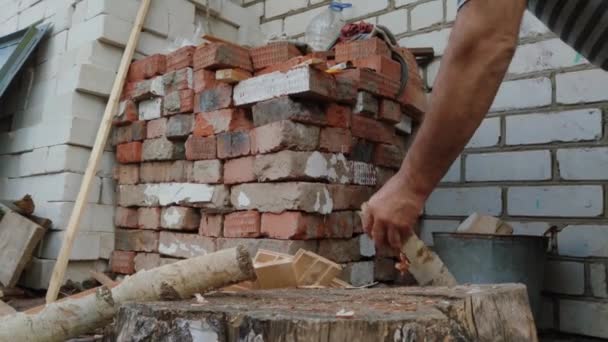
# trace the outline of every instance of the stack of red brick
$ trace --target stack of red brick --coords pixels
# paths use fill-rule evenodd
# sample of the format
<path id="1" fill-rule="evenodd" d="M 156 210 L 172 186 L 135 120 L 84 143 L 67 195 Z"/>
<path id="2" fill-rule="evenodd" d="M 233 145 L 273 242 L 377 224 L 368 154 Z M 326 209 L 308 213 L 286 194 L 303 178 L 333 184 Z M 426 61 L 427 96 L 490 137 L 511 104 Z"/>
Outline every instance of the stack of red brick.
<path id="1" fill-rule="evenodd" d="M 373 280 L 390 281 L 396 278 L 391 255 L 376 255 L 372 242 L 363 235 L 358 214 L 361 205 L 398 169 L 405 154 L 412 118 L 419 118 L 424 109 L 425 98 L 414 57 L 405 49 L 400 50 L 409 63 L 409 80 L 403 94 L 399 94 L 401 66 L 390 58 L 390 51 L 385 43 L 377 39 L 337 45 L 335 52 L 303 56 L 294 45 L 284 42 L 251 49 L 220 43 L 185 47 L 167 55 L 155 55 L 132 63 L 115 125 L 113 139 L 119 164 L 116 170 L 117 187 L 116 246 L 111 262 L 113 272 L 126 274 L 244 243 L 253 253 L 258 247 L 292 254 L 302 247 L 345 265 L 344 279 L 356 285 Z M 252 77 L 237 83 L 216 80 L 216 71 L 220 69 L 230 69 Z M 357 68 L 334 74 L 326 73 L 327 66 L 351 60 Z"/>

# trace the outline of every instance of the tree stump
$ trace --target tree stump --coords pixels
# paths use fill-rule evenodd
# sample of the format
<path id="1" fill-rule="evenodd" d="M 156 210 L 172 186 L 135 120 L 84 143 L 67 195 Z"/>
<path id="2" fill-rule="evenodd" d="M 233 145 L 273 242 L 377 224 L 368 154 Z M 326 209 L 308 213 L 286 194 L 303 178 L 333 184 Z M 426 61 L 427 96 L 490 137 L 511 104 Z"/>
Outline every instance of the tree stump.
<path id="1" fill-rule="evenodd" d="M 482 286 L 461 286 L 453 288 L 405 288 L 350 290 L 280 290 L 233 293 L 216 293 L 205 296 L 206 302 L 202 303 L 195 302 L 128 304 L 122 307 L 117 316 L 111 340 L 122 342 L 153 341 L 244 341 L 248 342 L 289 341 L 303 342 L 322 341 L 326 342 L 385 341 L 537 341 L 536 331 L 528 301 L 526 289 L 523 285 L 506 284 Z M 352 312 L 351 317 L 338 317 L 337 312 Z"/>

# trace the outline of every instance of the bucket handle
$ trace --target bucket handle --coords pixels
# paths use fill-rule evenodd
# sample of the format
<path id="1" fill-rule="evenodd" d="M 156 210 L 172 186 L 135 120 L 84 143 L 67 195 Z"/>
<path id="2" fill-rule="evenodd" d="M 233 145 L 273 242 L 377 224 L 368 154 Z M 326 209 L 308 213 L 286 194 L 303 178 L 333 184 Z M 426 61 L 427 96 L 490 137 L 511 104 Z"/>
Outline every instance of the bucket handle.
<path id="1" fill-rule="evenodd" d="M 558 240 L 557 238 L 559 233 L 566 227 L 565 225 L 561 226 L 554 225 L 549 228 L 545 232 L 542 236 L 549 237 L 549 242 L 547 250 L 547 252 L 557 254 L 558 252 Z"/>

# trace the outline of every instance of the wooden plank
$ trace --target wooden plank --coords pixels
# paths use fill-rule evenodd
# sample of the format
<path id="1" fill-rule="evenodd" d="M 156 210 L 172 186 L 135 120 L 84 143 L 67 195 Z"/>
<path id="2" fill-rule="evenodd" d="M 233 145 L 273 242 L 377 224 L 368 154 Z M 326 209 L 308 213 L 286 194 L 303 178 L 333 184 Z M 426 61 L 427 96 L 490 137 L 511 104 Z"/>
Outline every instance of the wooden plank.
<path id="1" fill-rule="evenodd" d="M 46 298 L 47 303 L 54 302 L 57 298 L 61 285 L 63 282 L 71 253 L 73 244 L 79 230 L 81 217 L 84 211 L 93 180 L 96 178 L 96 174 L 111 128 L 113 117 L 117 109 L 120 98 L 125 82 L 126 76 L 137 45 L 142 28 L 150 6 L 151 0 L 142 0 L 129 38 L 119 66 L 118 70 L 100 126 L 83 179 L 66 231 L 63 243 L 54 268 Z"/>
<path id="2" fill-rule="evenodd" d="M 513 235 L 513 228 L 505 222 L 493 216 L 481 215 L 474 213 L 461 223 L 457 230 L 458 233 L 476 234 L 505 235 Z"/>
<path id="3" fill-rule="evenodd" d="M 117 282 L 113 280 L 105 274 L 100 272 L 91 270 L 92 271 L 89 271 L 92 277 L 102 285 L 107 287 L 111 287 L 117 284 Z"/>
<path id="4" fill-rule="evenodd" d="M 0 300 L 0 317 L 11 315 L 17 312 L 14 308 L 4 302 Z"/>
<path id="5" fill-rule="evenodd" d="M 328 259 L 322 257 L 314 253 L 302 249 L 297 252 L 293 262 L 293 266 L 296 276 L 298 286 L 329 286 L 335 277 L 337 277 L 342 270 L 342 267 Z"/>
<path id="6" fill-rule="evenodd" d="M 293 261 L 288 259 L 284 259 L 261 264 L 255 266 L 255 270 L 257 277 L 256 285 L 260 289 L 271 289 L 290 288 L 294 288 L 298 286 L 293 266 Z"/>
<path id="7" fill-rule="evenodd" d="M 240 69 L 236 68 L 230 69 L 222 69 L 216 71 L 216 80 L 222 82 L 229 84 L 235 84 L 244 80 L 248 79 L 252 77 L 252 73 L 245 70 Z"/>
<path id="8" fill-rule="evenodd" d="M 16 284 L 24 268 L 31 259 L 34 249 L 44 236 L 46 229 L 4 206 L 0 205 L 0 210 L 4 212 L 4 216 L 0 220 L 0 283 L 6 287 L 14 287 Z"/>
<path id="9" fill-rule="evenodd" d="M 258 250 L 254 259 L 254 264 L 258 264 L 270 262 L 274 261 L 287 259 L 289 260 L 293 260 L 293 256 L 292 256 L 288 254 L 280 253 L 268 250 L 261 249 L 259 250 Z"/>

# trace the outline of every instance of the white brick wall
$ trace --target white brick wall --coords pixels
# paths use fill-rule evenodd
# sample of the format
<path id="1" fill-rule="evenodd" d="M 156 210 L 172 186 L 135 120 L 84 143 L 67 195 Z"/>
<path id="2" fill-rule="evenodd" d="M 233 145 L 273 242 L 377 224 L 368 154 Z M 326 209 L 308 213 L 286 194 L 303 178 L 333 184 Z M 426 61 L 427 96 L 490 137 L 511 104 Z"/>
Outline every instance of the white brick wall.
<path id="1" fill-rule="evenodd" d="M 459 225 L 460 225 L 460 221 L 450 220 L 421 220 L 419 224 L 420 224 L 420 237 L 427 245 L 432 246 L 434 245 L 433 237 L 433 233 L 438 232 L 455 232 Z"/>
<path id="2" fill-rule="evenodd" d="M 528 187 L 513 187 L 508 189 L 507 196 L 507 210 L 509 215 L 516 216 L 543 216 L 566 217 L 596 217 L 602 215 L 604 211 L 603 191 L 601 186 L 532 186 Z"/>
<path id="3" fill-rule="evenodd" d="M 425 208 L 425 215 L 450 216 L 468 216 L 474 212 L 491 215 L 500 215 L 502 211 L 501 189 L 498 187 L 482 187 L 478 188 L 441 188 L 434 191 L 427 201 Z"/>
<path id="4" fill-rule="evenodd" d="M 423 3 L 418 5 L 411 9 L 410 16 L 411 14 L 411 24 L 412 30 L 416 30 L 428 27 L 439 23 L 443 21 L 443 4 L 441 0 L 435 0 Z"/>
<path id="5" fill-rule="evenodd" d="M 563 231 L 558 234 L 558 240 L 559 254 L 562 255 L 576 257 L 608 257 L 608 225 L 571 225 L 566 227 Z"/>
<path id="6" fill-rule="evenodd" d="M 556 142 L 573 142 L 599 139 L 602 135 L 602 112 L 598 109 L 584 109 L 554 113 L 549 113 L 531 114 L 511 116 L 506 117 L 506 144 L 511 145 L 538 144 Z"/>
<path id="7" fill-rule="evenodd" d="M 547 180 L 551 179 L 551 155 L 549 151 L 527 151 L 523 152 L 511 152 L 471 154 L 466 157 L 465 164 L 465 177 L 467 181 L 516 181 Z"/>
<path id="8" fill-rule="evenodd" d="M 608 304 L 601 302 L 596 303 L 588 301 L 567 300 L 560 300 L 559 307 L 560 329 L 565 332 L 603 338 L 608 338 L 608 325 L 605 324 L 608 320 Z"/>
<path id="9" fill-rule="evenodd" d="M 580 295 L 584 294 L 585 288 L 585 263 L 564 261 L 551 260 L 546 263 L 545 270 L 545 275 L 544 290 L 561 294 L 576 295 Z"/>
<path id="10" fill-rule="evenodd" d="M 526 73 L 551 69 L 568 67 L 588 63 L 584 58 L 579 58 L 578 53 L 558 38 L 527 44 L 519 46 L 516 52 L 508 71 L 510 73 L 517 74 Z"/>
<path id="11" fill-rule="evenodd" d="M 443 29 L 441 30 L 433 31 L 426 33 L 419 34 L 402 38 L 399 42 L 400 45 L 406 47 L 410 48 L 421 47 L 432 47 L 434 50 L 436 56 L 442 56 L 444 53 L 448 43 L 449 37 L 451 31 L 448 29 Z"/>
<path id="12" fill-rule="evenodd" d="M 378 16 L 378 24 L 386 27 L 394 34 L 400 34 L 406 32 L 408 29 L 408 9 L 400 9 Z"/>
<path id="13" fill-rule="evenodd" d="M 606 265 L 601 263 L 592 263 L 590 266 L 590 277 L 591 291 L 594 297 L 602 298 L 606 298 L 608 297 Z"/>
<path id="14" fill-rule="evenodd" d="M 489 147 L 494 146 L 498 144 L 501 136 L 500 125 L 500 118 L 489 118 L 483 120 L 480 126 L 475 133 L 469 142 L 466 148 L 470 148 Z"/>
<path id="15" fill-rule="evenodd" d="M 502 111 L 512 109 L 518 109 L 538 107 L 549 105 L 552 100 L 552 86 L 549 78 L 543 77 L 542 78 L 528 79 L 504 82 L 501 86 L 494 102 L 491 107 L 491 111 Z"/>
<path id="16" fill-rule="evenodd" d="M 568 180 L 602 180 L 608 178 L 608 147 L 601 148 L 567 149 L 557 150 L 557 157 L 561 178 Z"/>
<path id="17" fill-rule="evenodd" d="M 459 182 L 461 179 L 461 172 L 462 158 L 458 157 L 454 162 L 442 180 L 442 182 L 446 183 L 450 183 Z"/>
<path id="18" fill-rule="evenodd" d="M 597 69 L 558 74 L 556 77 L 556 95 L 558 103 L 569 104 L 594 102 L 599 101 L 608 100 L 608 92 L 604 91 L 608 88 L 608 73 Z"/>
<path id="19" fill-rule="evenodd" d="M 292 10 L 296 10 L 301 8 L 305 8 L 309 2 L 306 0 L 294 0 L 290 1 L 280 0 L 266 0 L 265 3 L 265 17 L 270 18 L 278 16 L 286 13 Z"/>

